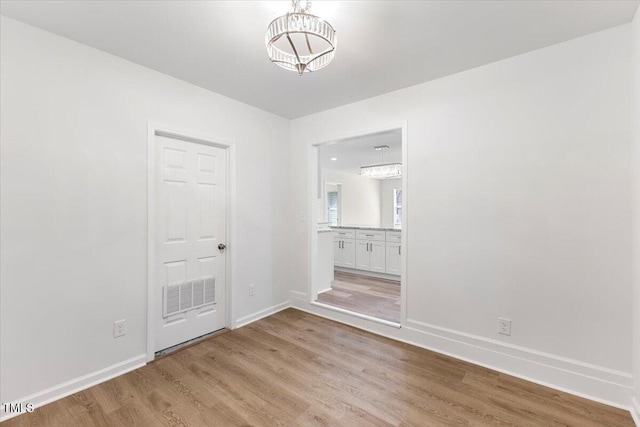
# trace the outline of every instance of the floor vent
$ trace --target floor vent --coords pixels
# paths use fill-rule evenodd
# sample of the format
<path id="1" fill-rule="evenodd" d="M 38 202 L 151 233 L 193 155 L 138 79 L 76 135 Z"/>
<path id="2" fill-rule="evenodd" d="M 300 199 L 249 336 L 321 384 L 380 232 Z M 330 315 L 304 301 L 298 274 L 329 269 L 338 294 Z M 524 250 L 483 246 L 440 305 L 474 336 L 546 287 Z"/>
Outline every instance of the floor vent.
<path id="1" fill-rule="evenodd" d="M 164 286 L 164 292 L 163 317 L 167 317 L 173 315 L 183 312 L 199 308 L 206 305 L 215 304 L 215 278 L 211 277 L 186 282 L 178 284 L 168 285 Z"/>

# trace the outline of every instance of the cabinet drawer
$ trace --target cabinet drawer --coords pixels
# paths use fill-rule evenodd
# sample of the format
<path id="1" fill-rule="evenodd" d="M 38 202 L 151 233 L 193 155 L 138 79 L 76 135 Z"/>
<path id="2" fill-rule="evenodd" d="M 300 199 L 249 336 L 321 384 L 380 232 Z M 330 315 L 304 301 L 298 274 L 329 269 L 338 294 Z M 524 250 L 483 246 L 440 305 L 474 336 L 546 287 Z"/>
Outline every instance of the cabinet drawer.
<path id="1" fill-rule="evenodd" d="M 401 231 L 386 231 L 386 241 L 389 242 L 401 242 Z"/>
<path id="2" fill-rule="evenodd" d="M 339 238 L 343 239 L 345 238 L 350 239 L 354 239 L 355 237 L 355 230 L 353 229 L 334 229 L 334 238 Z"/>
<path id="3" fill-rule="evenodd" d="M 385 233 L 384 231 L 372 230 L 357 230 L 356 233 L 356 238 L 360 240 L 375 240 L 384 241 L 385 239 Z"/>

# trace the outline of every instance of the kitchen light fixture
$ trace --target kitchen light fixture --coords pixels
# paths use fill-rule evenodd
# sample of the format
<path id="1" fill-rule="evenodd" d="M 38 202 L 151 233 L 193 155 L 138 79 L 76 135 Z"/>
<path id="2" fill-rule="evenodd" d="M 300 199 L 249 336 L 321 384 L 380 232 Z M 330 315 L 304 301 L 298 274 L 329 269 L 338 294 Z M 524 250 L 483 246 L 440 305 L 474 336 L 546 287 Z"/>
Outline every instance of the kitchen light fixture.
<path id="1" fill-rule="evenodd" d="M 271 61 L 286 70 L 297 71 L 300 76 L 305 72 L 310 72 L 318 70 L 326 66 L 333 60 L 337 41 L 335 30 L 329 23 L 316 16 L 309 14 L 311 2 L 307 0 L 292 0 L 293 11 L 277 18 L 269 24 L 265 38 L 267 53 Z"/>
<path id="2" fill-rule="evenodd" d="M 402 175 L 402 167 L 401 163 L 384 163 L 384 151 L 390 148 L 388 146 L 384 145 L 374 147 L 374 150 L 380 152 L 382 157 L 382 164 L 366 166 L 362 166 L 360 169 L 361 176 L 376 179 L 381 179 L 400 178 Z"/>
<path id="3" fill-rule="evenodd" d="M 388 163 L 390 164 L 385 164 L 366 166 L 361 166 L 360 171 L 361 176 L 369 178 L 380 179 L 400 178 L 402 175 L 402 165 L 399 163 Z"/>

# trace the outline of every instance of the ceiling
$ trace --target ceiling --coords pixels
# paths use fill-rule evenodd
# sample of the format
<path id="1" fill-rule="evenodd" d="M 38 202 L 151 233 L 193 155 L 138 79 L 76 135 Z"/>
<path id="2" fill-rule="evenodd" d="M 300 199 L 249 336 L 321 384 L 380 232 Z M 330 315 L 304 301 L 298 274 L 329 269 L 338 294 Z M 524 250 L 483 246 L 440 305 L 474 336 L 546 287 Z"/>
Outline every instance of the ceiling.
<path id="1" fill-rule="evenodd" d="M 337 29 L 338 43 L 335 61 L 324 69 L 301 77 L 271 64 L 266 55 L 264 41 L 266 27 L 273 19 L 289 10 L 291 1 L 17 1 L 1 0 L 0 13 L 7 16 L 91 46 L 248 104 L 287 118 L 296 118 L 441 77 L 631 21 L 640 1 L 334 1 L 314 0 L 310 11 L 328 20 Z"/>
<path id="2" fill-rule="evenodd" d="M 359 175 L 361 166 L 373 165 L 385 163 L 402 163 L 402 133 L 401 129 L 400 129 L 340 140 L 330 144 L 324 145 L 319 148 L 319 160 L 321 168 Z M 382 155 L 380 151 L 373 150 L 375 146 L 387 145 L 390 148 L 385 150 Z M 330 160 L 333 158 L 337 160 Z"/>

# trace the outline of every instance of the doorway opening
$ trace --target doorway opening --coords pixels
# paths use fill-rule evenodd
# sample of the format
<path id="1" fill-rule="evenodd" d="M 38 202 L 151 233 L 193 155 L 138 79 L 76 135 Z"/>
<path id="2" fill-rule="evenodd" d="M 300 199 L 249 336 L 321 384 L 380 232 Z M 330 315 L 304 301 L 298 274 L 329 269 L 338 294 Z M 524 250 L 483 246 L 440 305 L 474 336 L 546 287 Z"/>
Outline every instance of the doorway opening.
<path id="1" fill-rule="evenodd" d="M 403 323 L 404 303 L 404 284 L 406 233 L 406 125 L 335 140 L 313 146 L 311 150 L 312 188 L 312 204 L 315 217 L 311 225 L 311 304 L 398 327 Z"/>

